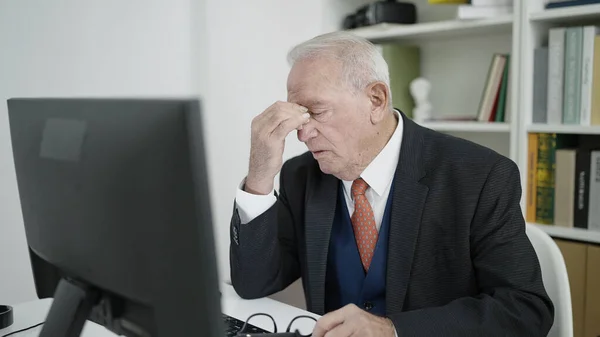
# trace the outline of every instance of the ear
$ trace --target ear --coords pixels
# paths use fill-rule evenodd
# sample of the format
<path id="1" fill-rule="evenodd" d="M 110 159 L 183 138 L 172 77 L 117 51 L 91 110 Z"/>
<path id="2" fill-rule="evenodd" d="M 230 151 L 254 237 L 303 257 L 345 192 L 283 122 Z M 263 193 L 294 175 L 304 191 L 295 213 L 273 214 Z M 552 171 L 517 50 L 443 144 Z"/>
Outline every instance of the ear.
<path id="1" fill-rule="evenodd" d="M 370 109 L 371 121 L 373 124 L 377 124 L 383 120 L 388 112 L 389 96 L 389 88 L 385 83 L 381 82 L 375 82 L 367 87 L 367 95 L 369 99 L 370 103 Z"/>

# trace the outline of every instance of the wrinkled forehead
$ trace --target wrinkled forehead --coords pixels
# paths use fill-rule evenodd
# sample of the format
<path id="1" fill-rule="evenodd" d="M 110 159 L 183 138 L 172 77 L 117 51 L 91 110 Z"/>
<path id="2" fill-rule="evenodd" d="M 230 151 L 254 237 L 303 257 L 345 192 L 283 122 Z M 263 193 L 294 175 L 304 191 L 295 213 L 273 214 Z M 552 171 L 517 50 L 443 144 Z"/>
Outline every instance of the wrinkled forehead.
<path id="1" fill-rule="evenodd" d="M 341 83 L 342 65 L 340 61 L 329 58 L 315 58 L 298 61 L 292 67 L 288 76 L 287 84 L 288 100 L 293 101 L 297 101 L 317 96 L 321 93 L 332 90 L 341 89 Z"/>

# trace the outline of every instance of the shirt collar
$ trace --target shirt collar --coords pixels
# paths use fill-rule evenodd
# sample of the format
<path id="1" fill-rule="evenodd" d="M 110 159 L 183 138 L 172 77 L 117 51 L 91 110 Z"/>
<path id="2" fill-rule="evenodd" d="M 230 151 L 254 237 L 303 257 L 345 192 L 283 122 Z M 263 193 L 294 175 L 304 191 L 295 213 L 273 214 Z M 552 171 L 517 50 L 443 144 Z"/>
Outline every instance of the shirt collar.
<path id="1" fill-rule="evenodd" d="M 374 191 L 378 196 L 382 196 L 393 179 L 399 159 L 403 130 L 403 121 L 402 117 L 398 111 L 394 110 L 396 116 L 398 120 L 397 126 L 392 136 L 386 145 L 360 175 Z M 347 194 L 351 196 L 351 188 L 353 181 L 344 181 L 343 182 Z"/>

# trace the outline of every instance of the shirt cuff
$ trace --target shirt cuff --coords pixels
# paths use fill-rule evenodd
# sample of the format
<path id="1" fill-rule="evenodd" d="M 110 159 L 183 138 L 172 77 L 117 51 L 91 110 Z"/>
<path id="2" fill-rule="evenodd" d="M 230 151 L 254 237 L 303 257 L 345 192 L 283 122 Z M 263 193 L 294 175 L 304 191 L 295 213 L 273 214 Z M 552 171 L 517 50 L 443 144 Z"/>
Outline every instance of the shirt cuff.
<path id="1" fill-rule="evenodd" d="M 390 323 L 394 331 L 395 337 L 398 337 L 398 333 L 393 322 L 390 318 L 385 318 L 388 320 L 389 320 Z"/>
<path id="2" fill-rule="evenodd" d="M 245 182 L 245 178 L 239 186 L 236 193 L 236 206 L 240 219 L 241 224 L 247 224 L 266 211 L 276 203 L 276 198 L 272 189 L 268 195 L 258 195 L 249 193 L 243 190 Z"/>

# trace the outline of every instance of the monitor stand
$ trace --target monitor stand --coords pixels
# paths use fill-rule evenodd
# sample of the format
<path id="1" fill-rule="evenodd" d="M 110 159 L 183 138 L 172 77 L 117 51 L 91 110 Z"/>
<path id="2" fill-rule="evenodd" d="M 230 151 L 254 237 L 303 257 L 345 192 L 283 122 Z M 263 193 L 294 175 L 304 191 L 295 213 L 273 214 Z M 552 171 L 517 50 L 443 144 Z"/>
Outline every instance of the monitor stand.
<path id="1" fill-rule="evenodd" d="M 79 337 L 82 331 L 84 325 L 90 315 L 92 309 L 99 299 L 99 293 L 88 286 L 74 281 L 62 278 L 54 295 L 54 300 L 46 319 L 39 337 Z"/>

